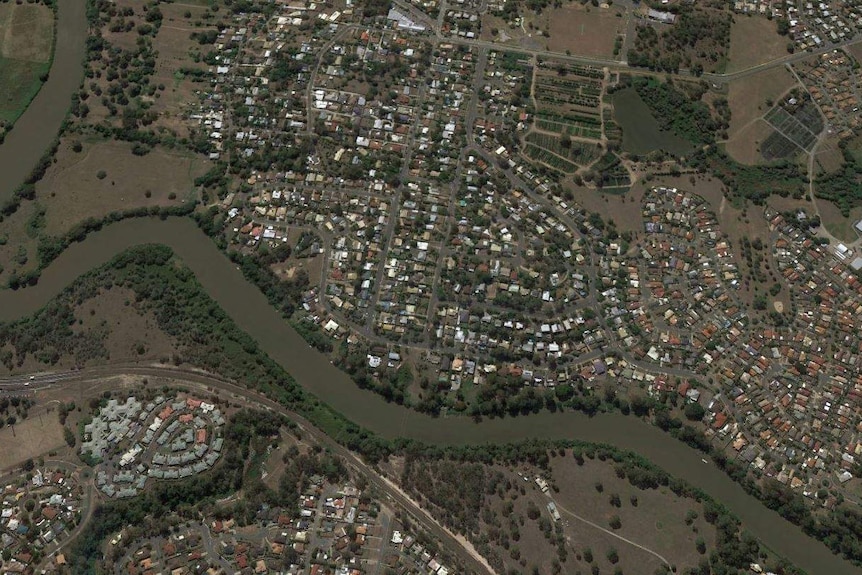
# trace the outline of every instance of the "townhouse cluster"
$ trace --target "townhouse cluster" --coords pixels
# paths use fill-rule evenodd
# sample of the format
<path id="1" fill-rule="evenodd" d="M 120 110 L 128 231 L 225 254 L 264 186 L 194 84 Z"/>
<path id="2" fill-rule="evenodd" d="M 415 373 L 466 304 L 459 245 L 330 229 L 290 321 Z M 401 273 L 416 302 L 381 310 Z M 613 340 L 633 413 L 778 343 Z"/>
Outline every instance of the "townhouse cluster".
<path id="1" fill-rule="evenodd" d="M 96 479 L 97 488 L 108 497 L 123 498 L 133 497 L 143 490 L 149 479 L 181 479 L 200 473 L 212 467 L 220 457 L 224 442 L 222 434 L 225 421 L 221 411 L 213 404 L 191 397 L 173 397 L 159 396 L 145 403 L 130 395 L 123 403 L 113 399 L 107 400 L 85 426 L 81 453 L 98 465 Z"/>

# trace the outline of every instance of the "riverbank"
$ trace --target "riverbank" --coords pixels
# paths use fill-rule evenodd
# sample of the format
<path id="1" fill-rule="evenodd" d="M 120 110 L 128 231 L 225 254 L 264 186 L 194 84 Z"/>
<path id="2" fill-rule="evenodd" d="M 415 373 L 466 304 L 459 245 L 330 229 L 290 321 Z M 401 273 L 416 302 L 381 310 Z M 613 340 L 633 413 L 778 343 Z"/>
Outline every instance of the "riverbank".
<path id="1" fill-rule="evenodd" d="M 70 107 L 72 94 L 80 86 L 83 76 L 83 62 L 86 52 L 87 25 L 86 12 L 86 2 L 79 0 L 58 0 L 56 24 L 56 38 L 54 46 L 54 57 L 47 80 L 24 112 L 16 121 L 13 130 L 9 132 L 0 148 L 0 173 L 3 177 L 0 181 L 0 204 L 11 198 L 16 190 L 24 181 L 55 139 Z"/>
<path id="2" fill-rule="evenodd" d="M 235 323 L 248 334 L 304 388 L 349 419 L 387 439 L 403 437 L 441 445 L 476 445 L 519 441 L 532 438 L 579 440 L 612 445 L 638 454 L 725 504 L 765 545 L 812 574 L 856 575 L 859 571 L 762 504 L 713 465 L 702 463 L 702 454 L 641 420 L 616 414 L 602 414 L 592 418 L 573 412 L 544 413 L 512 419 L 485 420 L 478 423 L 465 418 L 441 419 L 423 415 L 384 400 L 372 392 L 359 389 L 348 376 L 330 364 L 326 357 L 312 349 L 271 307 L 263 294 L 253 286 L 192 220 L 179 218 L 157 219 L 141 218 L 114 223 L 69 247 L 45 269 L 37 286 L 0 293 L 0 320 L 9 321 L 34 314 L 80 275 L 109 261 L 113 256 L 137 244 L 156 243 L 168 245 L 196 276 L 201 285 Z"/>

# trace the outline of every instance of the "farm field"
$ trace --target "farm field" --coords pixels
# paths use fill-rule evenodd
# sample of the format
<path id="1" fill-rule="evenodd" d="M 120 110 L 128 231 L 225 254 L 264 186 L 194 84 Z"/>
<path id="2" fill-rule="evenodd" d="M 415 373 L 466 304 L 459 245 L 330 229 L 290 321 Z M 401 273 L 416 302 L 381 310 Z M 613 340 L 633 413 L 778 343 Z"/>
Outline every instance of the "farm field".
<path id="1" fill-rule="evenodd" d="M 781 36 L 777 33 L 776 22 L 757 16 L 734 15 L 734 22 L 731 27 L 729 58 L 727 72 L 734 72 L 747 69 L 752 67 L 787 55 L 786 47 L 788 40 L 786 36 Z"/>
<path id="2" fill-rule="evenodd" d="M 644 155 L 657 150 L 665 150 L 676 155 L 683 155 L 692 149 L 691 143 L 669 131 L 663 131 L 647 105 L 633 88 L 627 88 L 614 93 L 612 100 L 615 118 L 623 132 L 622 149 L 627 152 L 639 155 Z"/>
<path id="3" fill-rule="evenodd" d="M 22 4 L 7 2 L 0 5 L 0 76 L 3 80 L 0 84 L 0 125 L 11 125 L 23 112 L 39 90 L 50 67 L 53 41 L 54 14 L 50 7 L 40 4 Z"/>
<path id="4" fill-rule="evenodd" d="M 791 113 L 780 106 L 776 106 L 764 116 L 764 120 L 770 124 L 782 138 L 775 138 L 778 142 L 775 146 L 767 139 L 762 148 L 763 155 L 768 160 L 786 157 L 792 152 L 781 140 L 789 140 L 790 143 L 807 152 L 811 150 L 823 126 L 819 113 L 813 104 L 808 103 L 800 106 Z"/>
<path id="5" fill-rule="evenodd" d="M 532 148 L 543 149 L 571 164 L 575 169 L 563 169 L 562 164 L 559 168 L 563 171 L 576 171 L 578 165 L 584 166 L 589 164 L 599 157 L 599 151 L 596 145 L 577 141 L 565 141 L 559 136 L 544 133 L 532 132 L 525 137 L 528 150 Z"/>

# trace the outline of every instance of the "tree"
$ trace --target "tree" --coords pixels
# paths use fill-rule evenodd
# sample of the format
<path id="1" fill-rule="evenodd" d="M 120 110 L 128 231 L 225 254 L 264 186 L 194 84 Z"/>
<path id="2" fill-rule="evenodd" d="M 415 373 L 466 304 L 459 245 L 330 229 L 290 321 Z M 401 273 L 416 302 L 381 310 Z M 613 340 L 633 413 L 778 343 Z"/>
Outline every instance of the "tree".
<path id="1" fill-rule="evenodd" d="M 620 529 L 621 527 L 621 521 L 619 517 L 620 516 L 615 515 L 610 519 L 609 524 L 613 530 L 614 529 Z"/>
<path id="2" fill-rule="evenodd" d="M 64 438 L 66 442 L 69 447 L 74 447 L 76 443 L 76 435 L 67 427 L 63 427 Z"/>
<path id="3" fill-rule="evenodd" d="M 611 548 L 607 551 L 606 556 L 608 560 L 611 564 L 616 564 L 619 560 L 619 556 L 617 551 L 615 548 Z"/>
<path id="4" fill-rule="evenodd" d="M 694 402 L 690 402 L 685 406 L 684 413 L 687 419 L 691 421 L 698 421 L 702 420 L 706 412 L 704 408 L 698 403 Z"/>

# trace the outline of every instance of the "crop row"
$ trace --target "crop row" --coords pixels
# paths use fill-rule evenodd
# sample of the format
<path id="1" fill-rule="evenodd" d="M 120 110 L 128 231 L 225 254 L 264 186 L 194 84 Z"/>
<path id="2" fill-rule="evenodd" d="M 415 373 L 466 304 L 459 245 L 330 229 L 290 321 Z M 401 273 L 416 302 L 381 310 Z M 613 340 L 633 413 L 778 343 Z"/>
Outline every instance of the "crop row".
<path id="1" fill-rule="evenodd" d="M 552 168 L 565 173 L 572 173 L 578 170 L 578 166 L 544 149 L 527 142 L 525 149 L 525 154 L 531 159 L 535 161 L 540 162 Z"/>

